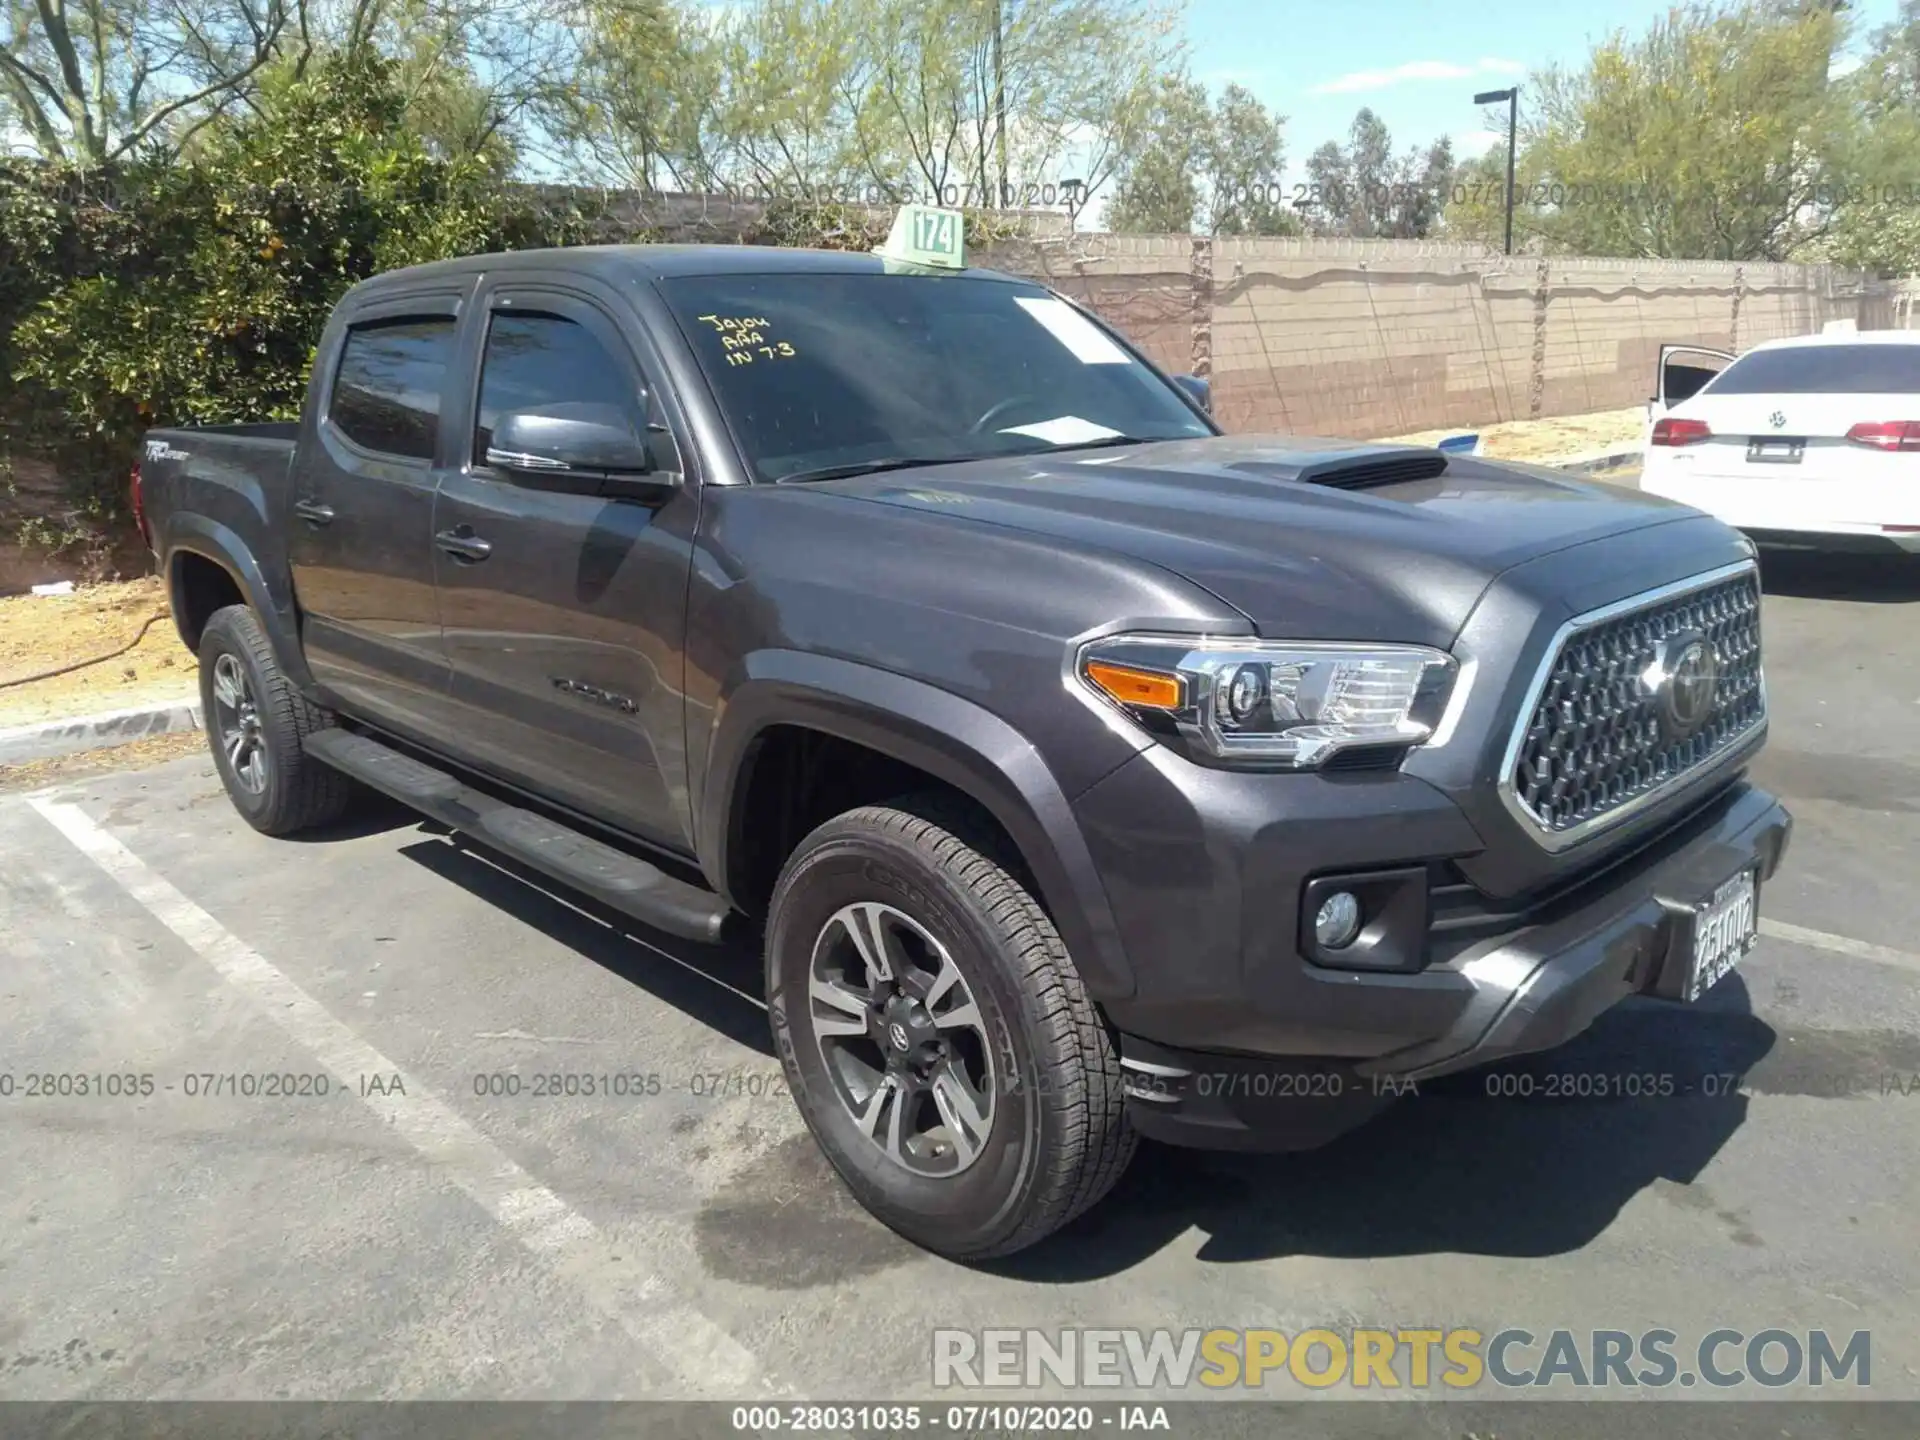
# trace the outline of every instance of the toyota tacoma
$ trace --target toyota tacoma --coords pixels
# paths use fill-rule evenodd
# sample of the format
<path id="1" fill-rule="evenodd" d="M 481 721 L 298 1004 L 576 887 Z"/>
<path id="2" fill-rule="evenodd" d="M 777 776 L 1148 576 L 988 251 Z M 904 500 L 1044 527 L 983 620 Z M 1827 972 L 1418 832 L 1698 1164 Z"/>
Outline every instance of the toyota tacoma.
<path id="1" fill-rule="evenodd" d="M 847 1186 L 881 1221 L 937 1252 L 977 1259 L 1032 1245 L 1105 1195 L 1143 1137 L 1195 1146 L 1300 1149 L 1350 1129 L 1418 1080 L 1561 1044 L 1630 995 L 1692 1002 L 1754 944 L 1758 892 L 1782 859 L 1791 818 L 1745 776 L 1768 727 L 1753 546 L 1699 511 L 1630 491 L 1426 447 L 1222 433 L 1201 379 L 1166 376 L 1096 317 L 1038 283 L 965 266 L 924 218 L 919 257 L 727 247 L 616 246 L 479 256 L 386 273 L 348 291 L 325 329 L 298 424 L 159 429 L 147 436 L 136 496 L 183 641 L 197 653 L 212 757 L 239 814 L 270 836 L 326 825 L 368 786 L 627 917 L 702 942 L 736 929 L 761 947 L 773 1039 L 800 1113 Z"/>

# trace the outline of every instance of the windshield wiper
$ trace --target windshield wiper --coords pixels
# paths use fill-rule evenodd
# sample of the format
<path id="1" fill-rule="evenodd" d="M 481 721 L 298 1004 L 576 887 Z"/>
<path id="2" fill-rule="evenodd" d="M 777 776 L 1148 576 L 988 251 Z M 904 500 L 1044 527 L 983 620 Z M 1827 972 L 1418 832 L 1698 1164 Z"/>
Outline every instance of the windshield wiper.
<path id="1" fill-rule="evenodd" d="M 932 458 L 892 456 L 798 471 L 777 477 L 775 483 L 800 483 L 821 481 L 921 467 L 928 467 L 1000 459 L 1026 459 L 1051 453 L 1158 443 L 1153 437 L 1117 435 L 1088 441 L 1061 445 L 1044 443 L 1038 448 Z"/>
<path id="2" fill-rule="evenodd" d="M 1046 452 L 1022 452 L 1023 454 L 1040 453 L 1050 453 L 1056 451 L 1099 449 L 1158 443 L 1157 438 L 1125 435 L 1117 435 L 1087 441 L 1048 446 Z"/>
<path id="3" fill-rule="evenodd" d="M 800 483 L 826 480 L 927 466 L 948 465 L 993 458 L 988 455 L 969 454 L 949 457 L 886 457 L 798 471 L 776 477 L 774 483 Z"/>

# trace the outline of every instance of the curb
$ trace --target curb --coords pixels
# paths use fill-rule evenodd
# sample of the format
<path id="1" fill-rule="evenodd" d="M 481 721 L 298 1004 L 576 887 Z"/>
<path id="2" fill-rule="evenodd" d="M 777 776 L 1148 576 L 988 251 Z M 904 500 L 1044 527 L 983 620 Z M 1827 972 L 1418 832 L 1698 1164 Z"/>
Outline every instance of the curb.
<path id="1" fill-rule="evenodd" d="M 183 698 L 175 701 L 90 715 L 58 719 L 0 731 L 0 765 L 18 764 L 84 751 L 112 747 L 168 733 L 198 729 L 202 725 L 199 700 Z"/>

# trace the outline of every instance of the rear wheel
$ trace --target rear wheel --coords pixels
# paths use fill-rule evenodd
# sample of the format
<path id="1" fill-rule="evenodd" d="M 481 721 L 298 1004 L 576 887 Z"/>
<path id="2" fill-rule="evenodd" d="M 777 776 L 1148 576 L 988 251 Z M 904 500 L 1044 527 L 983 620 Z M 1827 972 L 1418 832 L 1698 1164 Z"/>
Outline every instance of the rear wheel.
<path id="1" fill-rule="evenodd" d="M 306 735 L 334 724 L 330 713 L 307 702 L 282 672 L 256 616 L 245 606 L 228 606 L 214 613 L 203 631 L 199 651 L 203 722 L 222 782 L 236 810 L 256 829 L 270 835 L 286 835 L 333 821 L 346 811 L 356 792 L 350 779 L 306 754 L 301 745 Z"/>
<path id="2" fill-rule="evenodd" d="M 861 1203 L 887 1225 L 929 1249 L 968 1260 L 1012 1253 L 1045 1237 L 1103 1197 L 1123 1171 L 1137 1141 L 1124 1115 L 1117 1050 L 1050 919 L 997 855 L 997 838 L 967 814 L 936 797 L 852 810 L 814 830 L 788 860 L 773 897 L 767 939 L 768 993 L 775 1038 L 795 1100 L 822 1149 Z"/>

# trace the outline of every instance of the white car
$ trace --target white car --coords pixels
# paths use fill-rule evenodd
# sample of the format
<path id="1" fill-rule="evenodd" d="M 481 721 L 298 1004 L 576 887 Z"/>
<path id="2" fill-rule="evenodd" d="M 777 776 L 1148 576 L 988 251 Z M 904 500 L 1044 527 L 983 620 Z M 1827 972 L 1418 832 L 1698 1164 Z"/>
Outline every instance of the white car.
<path id="1" fill-rule="evenodd" d="M 1703 509 L 1768 544 L 1800 548 L 1920 551 L 1920 331 L 1874 331 L 1819 334 L 1766 342 L 1739 356 L 1694 346 L 1662 346 L 1658 392 L 1650 404 L 1642 489 Z"/>

